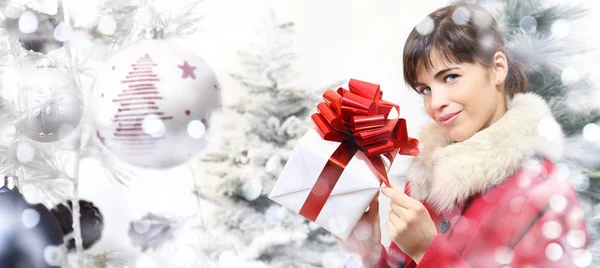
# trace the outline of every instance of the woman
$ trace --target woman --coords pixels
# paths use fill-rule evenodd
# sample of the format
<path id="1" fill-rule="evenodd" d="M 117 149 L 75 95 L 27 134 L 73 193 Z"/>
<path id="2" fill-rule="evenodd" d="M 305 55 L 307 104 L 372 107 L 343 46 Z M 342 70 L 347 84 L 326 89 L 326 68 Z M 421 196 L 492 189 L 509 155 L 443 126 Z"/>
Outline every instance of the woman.
<path id="1" fill-rule="evenodd" d="M 526 93 L 527 79 L 519 64 L 507 55 L 498 25 L 490 14 L 479 6 L 466 5 L 444 7 L 429 14 L 435 27 L 430 33 L 417 26 L 410 34 L 404 48 L 404 80 L 423 98 L 425 110 L 435 122 L 425 128 L 420 137 L 421 154 L 415 158 L 409 169 L 408 181 L 404 189 L 383 188 L 381 192 L 392 201 L 387 226 L 392 242 L 388 250 L 381 244 L 377 196 L 361 220 L 373 229 L 372 236 L 356 235 L 357 227 L 347 241 L 341 242 L 344 248 L 360 255 L 366 267 L 574 267 L 591 255 L 586 250 L 589 239 L 582 212 L 575 192 L 564 175 L 553 163 L 561 157 L 562 134 L 545 101 L 537 95 Z"/>

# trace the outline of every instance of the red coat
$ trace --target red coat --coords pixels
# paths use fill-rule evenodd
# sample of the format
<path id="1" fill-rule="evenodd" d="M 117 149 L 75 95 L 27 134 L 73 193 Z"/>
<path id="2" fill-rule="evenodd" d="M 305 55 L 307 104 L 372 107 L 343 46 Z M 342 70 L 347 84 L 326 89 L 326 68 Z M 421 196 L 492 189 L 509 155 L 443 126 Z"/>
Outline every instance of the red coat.
<path id="1" fill-rule="evenodd" d="M 559 175 L 552 163 L 544 159 L 537 170 L 522 169 L 485 193 L 473 195 L 464 205 L 447 212 L 437 214 L 426 201 L 424 204 L 438 228 L 438 233 L 421 260 L 417 265 L 392 242 L 388 250 L 384 250 L 378 267 L 415 267 L 544 267 L 576 267 L 573 261 L 585 261 L 584 253 L 589 241 L 589 237 L 583 217 L 583 213 L 576 194 L 569 181 Z M 405 193 L 410 193 L 410 183 L 405 186 Z"/>

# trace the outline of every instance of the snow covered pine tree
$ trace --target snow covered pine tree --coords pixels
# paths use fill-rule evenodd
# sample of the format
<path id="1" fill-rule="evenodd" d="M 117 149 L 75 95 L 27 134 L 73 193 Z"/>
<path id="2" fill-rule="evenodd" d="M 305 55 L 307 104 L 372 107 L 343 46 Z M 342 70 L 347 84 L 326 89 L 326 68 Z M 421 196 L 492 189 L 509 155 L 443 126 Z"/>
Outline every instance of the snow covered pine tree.
<path id="1" fill-rule="evenodd" d="M 220 144 L 206 153 L 199 166 L 209 176 L 198 183 L 197 191 L 201 198 L 214 202 L 218 208 L 213 219 L 227 249 L 233 249 L 236 265 L 260 263 L 258 267 L 320 267 L 323 252 L 337 248 L 335 241 L 329 233 L 317 225 L 271 201 L 267 197 L 296 143 L 312 124 L 309 118 L 319 100 L 319 96 L 325 89 L 338 88 L 344 81 L 337 81 L 311 92 L 307 86 L 298 81 L 298 75 L 292 67 L 292 63 L 297 57 L 290 49 L 293 43 L 294 22 L 280 22 L 271 8 L 271 14 L 263 23 L 264 27 L 255 32 L 256 40 L 249 44 L 250 50 L 238 52 L 245 70 L 240 74 L 231 74 L 232 78 L 238 81 L 246 93 L 238 102 L 226 108 Z"/>

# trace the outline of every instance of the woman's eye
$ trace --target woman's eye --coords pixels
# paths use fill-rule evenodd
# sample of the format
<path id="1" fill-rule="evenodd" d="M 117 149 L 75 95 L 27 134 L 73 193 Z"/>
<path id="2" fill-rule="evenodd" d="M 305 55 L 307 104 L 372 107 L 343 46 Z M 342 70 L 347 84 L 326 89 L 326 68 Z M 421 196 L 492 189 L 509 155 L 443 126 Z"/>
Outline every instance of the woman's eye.
<path id="1" fill-rule="evenodd" d="M 460 76 L 453 74 L 449 75 L 445 77 L 445 82 L 451 82 L 449 83 L 455 82 L 458 78 Z"/>
<path id="2" fill-rule="evenodd" d="M 426 95 L 430 94 L 431 90 L 431 89 L 427 87 L 428 88 L 424 88 L 418 91 L 418 93 L 422 95 Z"/>

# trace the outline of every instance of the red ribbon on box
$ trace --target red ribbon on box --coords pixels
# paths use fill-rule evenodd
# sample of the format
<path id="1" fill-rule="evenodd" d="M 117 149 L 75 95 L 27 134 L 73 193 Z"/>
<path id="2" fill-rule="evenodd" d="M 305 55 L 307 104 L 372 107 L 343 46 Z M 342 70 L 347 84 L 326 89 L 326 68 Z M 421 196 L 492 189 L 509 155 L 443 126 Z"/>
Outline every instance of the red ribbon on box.
<path id="1" fill-rule="evenodd" d="M 322 209 L 346 166 L 358 150 L 362 150 L 374 167 L 373 172 L 386 186 L 391 187 L 387 175 L 382 156 L 388 159 L 392 163 L 396 154 L 409 155 L 418 155 L 418 140 L 408 137 L 405 119 L 399 118 L 400 111 L 399 106 L 383 100 L 379 85 L 357 80 L 352 78 L 349 83 L 349 91 L 340 87 L 337 91 L 328 90 L 322 95 L 325 101 L 317 105 L 318 112 L 311 116 L 321 137 L 326 140 L 340 142 L 341 143 L 331 156 L 320 174 L 302 207 L 299 214 L 314 222 Z M 397 112 L 398 118 L 389 119 L 388 115 L 394 108 Z"/>

